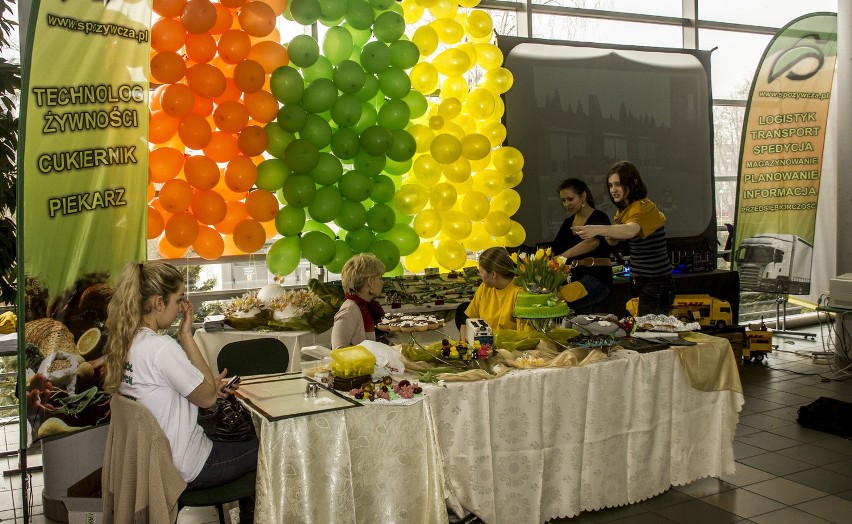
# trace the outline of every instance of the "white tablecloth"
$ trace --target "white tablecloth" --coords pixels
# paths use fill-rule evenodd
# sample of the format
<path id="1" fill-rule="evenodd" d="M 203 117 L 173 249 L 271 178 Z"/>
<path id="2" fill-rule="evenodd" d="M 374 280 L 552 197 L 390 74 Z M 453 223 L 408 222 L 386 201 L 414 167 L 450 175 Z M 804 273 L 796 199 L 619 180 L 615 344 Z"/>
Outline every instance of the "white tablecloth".
<path id="1" fill-rule="evenodd" d="M 496 380 L 451 384 L 425 390 L 435 416 L 438 439 L 444 458 L 448 505 L 462 515 L 466 509 L 488 523 L 540 523 L 554 518 L 574 516 L 583 511 L 637 502 L 661 493 L 673 485 L 682 485 L 703 477 L 734 472 L 733 438 L 744 396 L 732 390 L 705 392 L 692 389 L 674 350 L 643 354 L 619 352 L 617 357 L 581 368 L 514 371 Z M 729 350 L 724 358 L 734 358 Z"/>
<path id="2" fill-rule="evenodd" d="M 215 377 L 218 373 L 216 361 L 218 354 L 224 345 L 230 342 L 242 340 L 262 338 L 276 338 L 282 341 L 287 347 L 290 357 L 287 371 L 301 371 L 301 350 L 303 346 L 315 345 L 319 336 L 309 331 L 274 331 L 268 332 L 227 330 L 207 332 L 203 329 L 197 329 L 193 337 Z"/>
<path id="3" fill-rule="evenodd" d="M 409 406 L 372 405 L 270 422 L 255 414 L 255 425 L 259 428 L 260 442 L 256 507 L 256 523 L 341 524 L 370 523 L 397 523 L 430 524 L 447 522 L 441 459 L 428 400 Z"/>

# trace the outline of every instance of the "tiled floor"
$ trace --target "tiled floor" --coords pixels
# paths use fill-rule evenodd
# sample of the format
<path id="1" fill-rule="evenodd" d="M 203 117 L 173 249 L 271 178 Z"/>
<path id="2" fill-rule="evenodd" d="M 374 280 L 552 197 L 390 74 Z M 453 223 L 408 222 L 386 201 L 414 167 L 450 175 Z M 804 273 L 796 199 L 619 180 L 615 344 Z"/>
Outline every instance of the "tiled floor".
<path id="1" fill-rule="evenodd" d="M 823 358 L 812 359 L 811 353 L 824 351 L 819 326 L 803 330 L 817 333 L 816 342 L 793 336 L 775 338 L 779 346 L 761 363 L 745 363 L 741 373 L 746 401 L 741 416 L 734 444 L 737 466 L 736 473 L 727 477 L 702 479 L 685 486 L 678 486 L 655 498 L 628 506 L 585 513 L 571 519 L 558 520 L 551 523 L 650 523 L 679 522 L 691 524 L 743 523 L 750 522 L 775 524 L 852 523 L 852 441 L 799 426 L 796 421 L 798 408 L 823 395 L 852 403 L 852 379 L 822 381 L 832 373 Z M 5 475 L 0 484 L 0 522 L 22 522 L 19 474 Z M 195 524 L 218 522 L 213 508 L 187 508 L 179 515 L 178 524 Z M 41 497 L 42 473 L 33 473 L 32 478 L 33 505 L 31 512 L 33 523 L 51 523 L 42 514 Z M 6 449 L 17 449 L 18 425 L 12 422 L 3 428 Z M 17 468 L 17 457 L 0 459 L 4 471 Z M 40 465 L 41 455 L 35 448 L 28 457 L 30 465 Z"/>

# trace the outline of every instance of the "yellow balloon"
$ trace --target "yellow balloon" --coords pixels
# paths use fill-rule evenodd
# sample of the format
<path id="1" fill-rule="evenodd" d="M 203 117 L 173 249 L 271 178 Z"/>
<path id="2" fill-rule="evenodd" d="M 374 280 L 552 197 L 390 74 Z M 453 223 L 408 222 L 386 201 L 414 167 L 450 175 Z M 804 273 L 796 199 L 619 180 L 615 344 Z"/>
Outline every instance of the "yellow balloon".
<path id="1" fill-rule="evenodd" d="M 437 114 L 441 116 L 445 119 L 450 120 L 454 118 L 460 114 L 462 107 L 461 102 L 456 98 L 450 97 L 441 101 L 437 108 Z"/>
<path id="2" fill-rule="evenodd" d="M 415 141 L 417 147 L 416 152 L 419 153 L 425 153 L 429 152 L 431 144 L 435 137 L 435 133 L 427 126 L 419 124 L 414 124 L 408 127 L 407 131 L 411 134 Z"/>
<path id="3" fill-rule="evenodd" d="M 427 62 L 421 62 L 412 67 L 409 73 L 412 88 L 425 95 L 430 95 L 435 91 L 438 85 L 439 75 L 435 66 Z"/>
<path id="4" fill-rule="evenodd" d="M 472 8 L 476 6 L 480 3 L 481 0 L 459 0 L 458 3 L 460 7 L 467 8 Z"/>
<path id="5" fill-rule="evenodd" d="M 492 152 L 492 160 L 497 171 L 505 175 L 510 175 L 522 170 L 524 164 L 524 160 L 523 156 L 519 150 L 510 146 L 506 146 L 497 149 Z"/>
<path id="6" fill-rule="evenodd" d="M 495 107 L 493 113 L 485 120 L 489 121 L 499 121 L 503 116 L 505 112 L 505 105 L 501 96 L 494 96 Z"/>
<path id="7" fill-rule="evenodd" d="M 436 0 L 434 4 L 428 8 L 433 17 L 437 19 L 442 18 L 454 18 L 458 9 L 458 4 L 453 0 Z"/>
<path id="8" fill-rule="evenodd" d="M 438 0 L 416 0 L 417 3 L 425 8 L 427 8 L 431 7 L 436 4 Z"/>
<path id="9" fill-rule="evenodd" d="M 403 17 L 406 24 L 412 24 L 422 19 L 425 8 L 413 0 L 402 0 L 401 5 L 403 9 Z"/>
<path id="10" fill-rule="evenodd" d="M 429 202 L 432 207 L 433 208 L 439 211 L 444 211 L 450 209 L 455 203 L 457 199 L 457 192 L 454 186 L 449 183 L 443 182 L 435 185 L 429 192 Z"/>
<path id="11" fill-rule="evenodd" d="M 403 264 L 407 270 L 413 273 L 421 273 L 432 264 L 434 256 L 434 249 L 431 242 L 425 242 L 420 244 L 414 252 L 404 257 Z"/>
<path id="12" fill-rule="evenodd" d="M 452 209 L 445 212 L 443 218 L 443 224 L 441 230 L 448 238 L 459 241 L 468 237 L 471 232 L 471 220 L 461 212 Z"/>
<path id="13" fill-rule="evenodd" d="M 526 237 L 525 231 L 522 225 L 512 219 L 508 234 L 497 239 L 503 244 L 508 247 L 516 247 L 522 245 Z"/>
<path id="14" fill-rule="evenodd" d="M 459 114 L 453 121 L 463 129 L 465 135 L 473 134 L 478 132 L 477 127 L 477 122 L 474 118 L 467 114 Z"/>
<path id="15" fill-rule="evenodd" d="M 435 131 L 440 131 L 444 127 L 445 119 L 439 115 L 432 115 L 428 120 L 428 124 L 429 128 Z"/>
<path id="16" fill-rule="evenodd" d="M 494 237 L 500 237 L 508 234 L 511 226 L 511 219 L 507 214 L 501 211 L 491 210 L 484 220 L 486 231 Z"/>
<path id="17" fill-rule="evenodd" d="M 505 93 L 510 89 L 513 84 L 513 75 L 507 68 L 499 67 L 486 72 L 480 83 L 484 87 L 497 95 Z"/>
<path id="18" fill-rule="evenodd" d="M 473 178 L 473 186 L 474 190 L 479 191 L 489 197 L 495 197 L 500 191 L 504 189 L 503 184 L 504 186 L 503 176 L 495 170 L 489 169 L 477 173 Z"/>
<path id="19" fill-rule="evenodd" d="M 479 160 L 486 157 L 490 153 L 491 145 L 487 137 L 481 134 L 470 134 L 461 139 L 462 155 L 466 158 L 472 160 Z"/>
<path id="20" fill-rule="evenodd" d="M 456 20 L 448 18 L 439 18 L 427 24 L 434 29 L 437 34 L 438 40 L 442 43 L 450 45 L 459 42 L 465 34 L 464 28 Z"/>
<path id="21" fill-rule="evenodd" d="M 464 246 L 469 250 L 474 252 L 484 250 L 497 244 L 496 243 L 492 236 L 486 230 L 483 222 L 473 222 L 470 235 L 463 242 Z"/>
<path id="22" fill-rule="evenodd" d="M 395 209 L 403 214 L 409 215 L 419 213 L 425 206 L 427 202 L 427 190 L 418 184 L 407 184 L 400 187 L 395 194 L 393 200 Z"/>
<path id="23" fill-rule="evenodd" d="M 464 52 L 455 48 L 448 48 L 440 53 L 432 59 L 432 63 L 440 74 L 450 77 L 462 76 L 473 64 L 470 60 L 469 56 Z"/>
<path id="24" fill-rule="evenodd" d="M 463 157 L 459 157 L 457 160 L 451 163 L 441 165 L 441 170 L 445 178 L 452 183 L 462 183 L 469 179 L 471 175 L 471 166 L 469 161 Z"/>
<path id="25" fill-rule="evenodd" d="M 477 62 L 477 58 L 476 51 L 474 44 L 470 42 L 466 42 L 457 46 L 457 50 L 458 49 L 468 55 L 470 62 L 471 67 L 475 66 Z"/>
<path id="26" fill-rule="evenodd" d="M 487 137 L 492 147 L 498 147 L 505 141 L 507 134 L 505 126 L 499 121 L 495 122 L 489 122 L 482 126 L 481 133 L 482 134 Z"/>
<path id="27" fill-rule="evenodd" d="M 442 174 L 440 165 L 430 154 L 422 154 L 417 157 L 413 163 L 412 170 L 417 181 L 425 187 L 430 188 L 440 181 Z"/>
<path id="28" fill-rule="evenodd" d="M 491 159 L 490 150 L 484 158 L 470 161 L 471 165 L 471 169 L 472 173 L 477 173 L 487 169 L 491 163 Z"/>
<path id="29" fill-rule="evenodd" d="M 451 240 L 447 240 L 439 242 L 434 254 L 439 266 L 450 271 L 460 269 L 464 264 L 467 257 L 467 253 L 463 245 L 459 242 Z"/>
<path id="30" fill-rule="evenodd" d="M 469 88 L 466 79 L 462 77 L 447 77 L 441 83 L 441 87 L 439 95 L 442 100 L 450 98 L 454 98 L 462 102 L 464 102 L 468 96 Z"/>
<path id="31" fill-rule="evenodd" d="M 470 191 L 462 198 L 462 207 L 463 211 L 470 220 L 475 221 L 481 221 L 488 215 L 490 208 L 490 204 L 488 198 L 482 193 L 478 191 Z"/>
<path id="32" fill-rule="evenodd" d="M 442 228 L 443 221 L 441 212 L 435 209 L 424 209 L 416 216 L 413 222 L 412 227 L 419 237 L 426 239 L 432 238 L 440 232 Z"/>
<path id="33" fill-rule="evenodd" d="M 523 179 L 523 171 L 517 171 L 519 172 L 509 175 L 504 175 L 504 186 L 507 188 L 511 188 L 515 187 L 520 184 Z"/>
<path id="34" fill-rule="evenodd" d="M 487 71 L 502 66 L 504 57 L 501 50 L 496 45 L 489 43 L 474 43 L 477 55 L 477 65 L 478 65 Z"/>
<path id="35" fill-rule="evenodd" d="M 446 122 L 441 132 L 451 135 L 460 141 L 466 136 L 465 130 L 459 125 L 453 121 Z"/>
<path id="36" fill-rule="evenodd" d="M 468 33 L 475 38 L 483 38 L 492 34 L 493 26 L 493 22 L 491 16 L 486 12 L 482 10 L 473 10 L 467 15 L 468 25 Z"/>
<path id="37" fill-rule="evenodd" d="M 458 195 L 464 195 L 473 190 L 473 177 L 469 177 L 462 182 L 457 182 L 453 184 L 456 190 Z"/>
<path id="38" fill-rule="evenodd" d="M 519 210 L 521 203 L 521 198 L 517 191 L 510 189 L 504 189 L 493 197 L 490 204 L 492 209 L 503 212 L 510 216 L 514 215 Z"/>
<path id="39" fill-rule="evenodd" d="M 417 46 L 420 51 L 421 56 L 429 56 L 437 49 L 439 42 L 438 34 L 434 28 L 428 25 L 424 25 L 415 30 L 411 37 L 411 41 Z"/>
<path id="40" fill-rule="evenodd" d="M 461 156 L 461 141 L 454 136 L 446 133 L 440 133 L 431 142 L 429 150 L 433 158 L 440 163 L 444 164 L 448 164 L 453 162 Z"/>
<path id="41" fill-rule="evenodd" d="M 475 88 L 468 96 L 465 105 L 467 109 L 467 113 L 473 117 L 479 119 L 485 119 L 493 114 L 495 107 L 495 96 L 488 90 L 481 88 Z"/>

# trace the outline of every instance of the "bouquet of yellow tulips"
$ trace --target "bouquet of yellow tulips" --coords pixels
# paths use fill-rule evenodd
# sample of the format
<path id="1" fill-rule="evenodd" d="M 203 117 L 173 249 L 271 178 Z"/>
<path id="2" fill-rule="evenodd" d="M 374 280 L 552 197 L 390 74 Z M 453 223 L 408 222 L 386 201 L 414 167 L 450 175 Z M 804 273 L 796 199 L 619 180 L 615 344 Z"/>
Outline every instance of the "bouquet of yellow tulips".
<path id="1" fill-rule="evenodd" d="M 535 255 L 513 253 L 511 257 L 516 265 L 515 273 L 517 277 L 515 282 L 531 293 L 556 293 L 566 280 L 570 280 L 570 268 L 566 263 L 566 258 L 561 256 L 553 256 L 551 248 L 538 249 Z"/>

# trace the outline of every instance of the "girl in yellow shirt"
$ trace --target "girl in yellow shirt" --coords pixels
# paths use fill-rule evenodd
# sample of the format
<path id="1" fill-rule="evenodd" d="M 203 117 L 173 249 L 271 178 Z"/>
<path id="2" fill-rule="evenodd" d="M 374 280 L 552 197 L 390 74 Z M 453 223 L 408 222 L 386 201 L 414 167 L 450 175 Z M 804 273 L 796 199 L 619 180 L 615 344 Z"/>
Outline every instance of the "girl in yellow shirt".
<path id="1" fill-rule="evenodd" d="M 482 318 L 494 332 L 506 329 L 517 329 L 517 324 L 515 319 L 512 315 L 518 293 L 523 289 L 514 284 L 514 264 L 505 248 L 501 247 L 493 247 L 483 251 L 479 258 L 479 269 L 482 280 L 482 284 L 478 287 L 470 304 L 465 311 L 465 315 L 469 318 Z M 460 328 L 460 340 L 465 340 L 465 328 L 463 324 Z"/>

